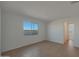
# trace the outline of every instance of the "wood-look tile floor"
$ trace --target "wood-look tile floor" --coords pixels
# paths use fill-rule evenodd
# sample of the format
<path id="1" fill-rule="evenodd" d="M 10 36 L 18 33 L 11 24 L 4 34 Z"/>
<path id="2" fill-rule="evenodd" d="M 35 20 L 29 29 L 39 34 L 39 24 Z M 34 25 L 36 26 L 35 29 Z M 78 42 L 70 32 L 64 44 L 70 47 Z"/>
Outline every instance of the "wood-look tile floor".
<path id="1" fill-rule="evenodd" d="M 68 46 L 64 46 L 64 45 L 52 42 L 47 41 L 43 41 L 43 42 L 38 43 L 28 46 L 26 46 L 22 48 L 16 49 L 12 51 L 10 51 L 2 55 L 3 56 L 17 57 L 79 57 L 79 48 L 74 48 L 73 46 L 73 48 Z"/>

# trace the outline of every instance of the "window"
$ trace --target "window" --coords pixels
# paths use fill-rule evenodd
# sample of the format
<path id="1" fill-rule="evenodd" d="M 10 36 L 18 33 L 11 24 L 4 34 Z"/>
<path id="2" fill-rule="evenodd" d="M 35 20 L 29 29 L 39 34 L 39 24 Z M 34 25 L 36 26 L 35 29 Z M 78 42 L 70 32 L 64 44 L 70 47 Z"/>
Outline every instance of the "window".
<path id="1" fill-rule="evenodd" d="M 25 22 L 23 23 L 24 35 L 37 35 L 38 33 L 38 24 L 36 23 L 29 22 Z"/>

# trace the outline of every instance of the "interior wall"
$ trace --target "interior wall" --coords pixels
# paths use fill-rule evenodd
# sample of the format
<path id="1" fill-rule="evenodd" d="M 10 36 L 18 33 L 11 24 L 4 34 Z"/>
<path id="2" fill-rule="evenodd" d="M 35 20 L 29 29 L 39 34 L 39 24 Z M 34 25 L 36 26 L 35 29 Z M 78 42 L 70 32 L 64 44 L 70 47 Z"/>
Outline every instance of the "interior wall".
<path id="1" fill-rule="evenodd" d="M 21 16 L 18 14 L 10 12 L 7 10 L 3 10 L 3 30 L 4 28 L 3 33 L 3 41 L 2 39 L 3 43 L 2 45 L 3 47 L 3 51 L 6 51 L 20 47 L 31 44 L 45 40 L 45 24 L 41 21 L 37 21 L 39 20 L 29 17 L 30 18 L 24 17 L 21 15 Z M 23 27 L 23 21 L 24 21 L 27 20 L 38 23 L 39 25 L 39 31 L 38 35 L 32 35 L 28 36 L 27 34 L 25 37 Z"/>
<path id="2" fill-rule="evenodd" d="M 63 29 L 64 25 L 63 26 L 64 23 L 63 22 L 65 21 L 61 20 L 54 20 L 56 21 L 52 21 L 52 22 L 48 24 L 48 40 L 53 42 L 62 43 L 63 43 L 64 35 L 64 27 Z"/>
<path id="3" fill-rule="evenodd" d="M 53 21 L 52 22 L 48 24 L 48 40 L 50 41 L 59 43 L 64 44 L 64 22 L 69 22 L 67 23 L 75 24 L 75 31 L 74 35 L 73 44 L 75 47 L 79 47 L 79 17 L 72 17 L 74 18 L 69 18 L 61 19 Z"/>
<path id="4" fill-rule="evenodd" d="M 1 55 L 1 7 L 0 9 L 0 57 Z"/>
<path id="5" fill-rule="evenodd" d="M 1 27 L 2 31 L 2 41 L 1 39 L 2 44 L 1 42 L 2 51 L 5 51 L 6 49 L 6 11 L 3 9 L 1 9 L 1 13 L 2 17 L 1 15 L 2 23 L 2 29 Z"/>

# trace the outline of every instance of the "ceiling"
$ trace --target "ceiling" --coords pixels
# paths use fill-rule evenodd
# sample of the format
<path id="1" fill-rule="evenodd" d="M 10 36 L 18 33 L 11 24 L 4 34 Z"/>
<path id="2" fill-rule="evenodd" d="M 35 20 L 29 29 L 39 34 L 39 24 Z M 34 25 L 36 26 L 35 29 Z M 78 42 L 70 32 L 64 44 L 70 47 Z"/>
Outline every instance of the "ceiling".
<path id="1" fill-rule="evenodd" d="M 79 3 L 71 4 L 71 1 L 5 1 L 7 2 L 3 1 L 1 2 L 0 3 L 1 7 L 7 8 L 12 10 L 23 14 L 26 15 L 39 19 L 47 22 L 53 20 L 64 18 L 71 17 L 79 16 Z"/>

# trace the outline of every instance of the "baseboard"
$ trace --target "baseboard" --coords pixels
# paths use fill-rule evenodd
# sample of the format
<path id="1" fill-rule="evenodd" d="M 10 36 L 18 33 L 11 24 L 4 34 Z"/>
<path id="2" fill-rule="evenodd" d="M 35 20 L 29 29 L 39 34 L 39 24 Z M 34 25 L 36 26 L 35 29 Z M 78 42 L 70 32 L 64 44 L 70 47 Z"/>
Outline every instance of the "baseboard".
<path id="1" fill-rule="evenodd" d="M 7 51 L 1 52 L 1 56 L 5 54 L 6 53 L 10 52 L 11 51 L 17 50 L 21 48 L 26 47 L 37 44 L 38 43 L 40 43 L 48 40 L 42 40 L 42 41 L 34 43 L 27 45 L 20 47 L 13 49 Z"/>
<path id="2" fill-rule="evenodd" d="M 54 42 L 55 41 L 46 40 L 52 43 L 55 43 L 60 45 L 64 45 L 64 43 Z"/>

